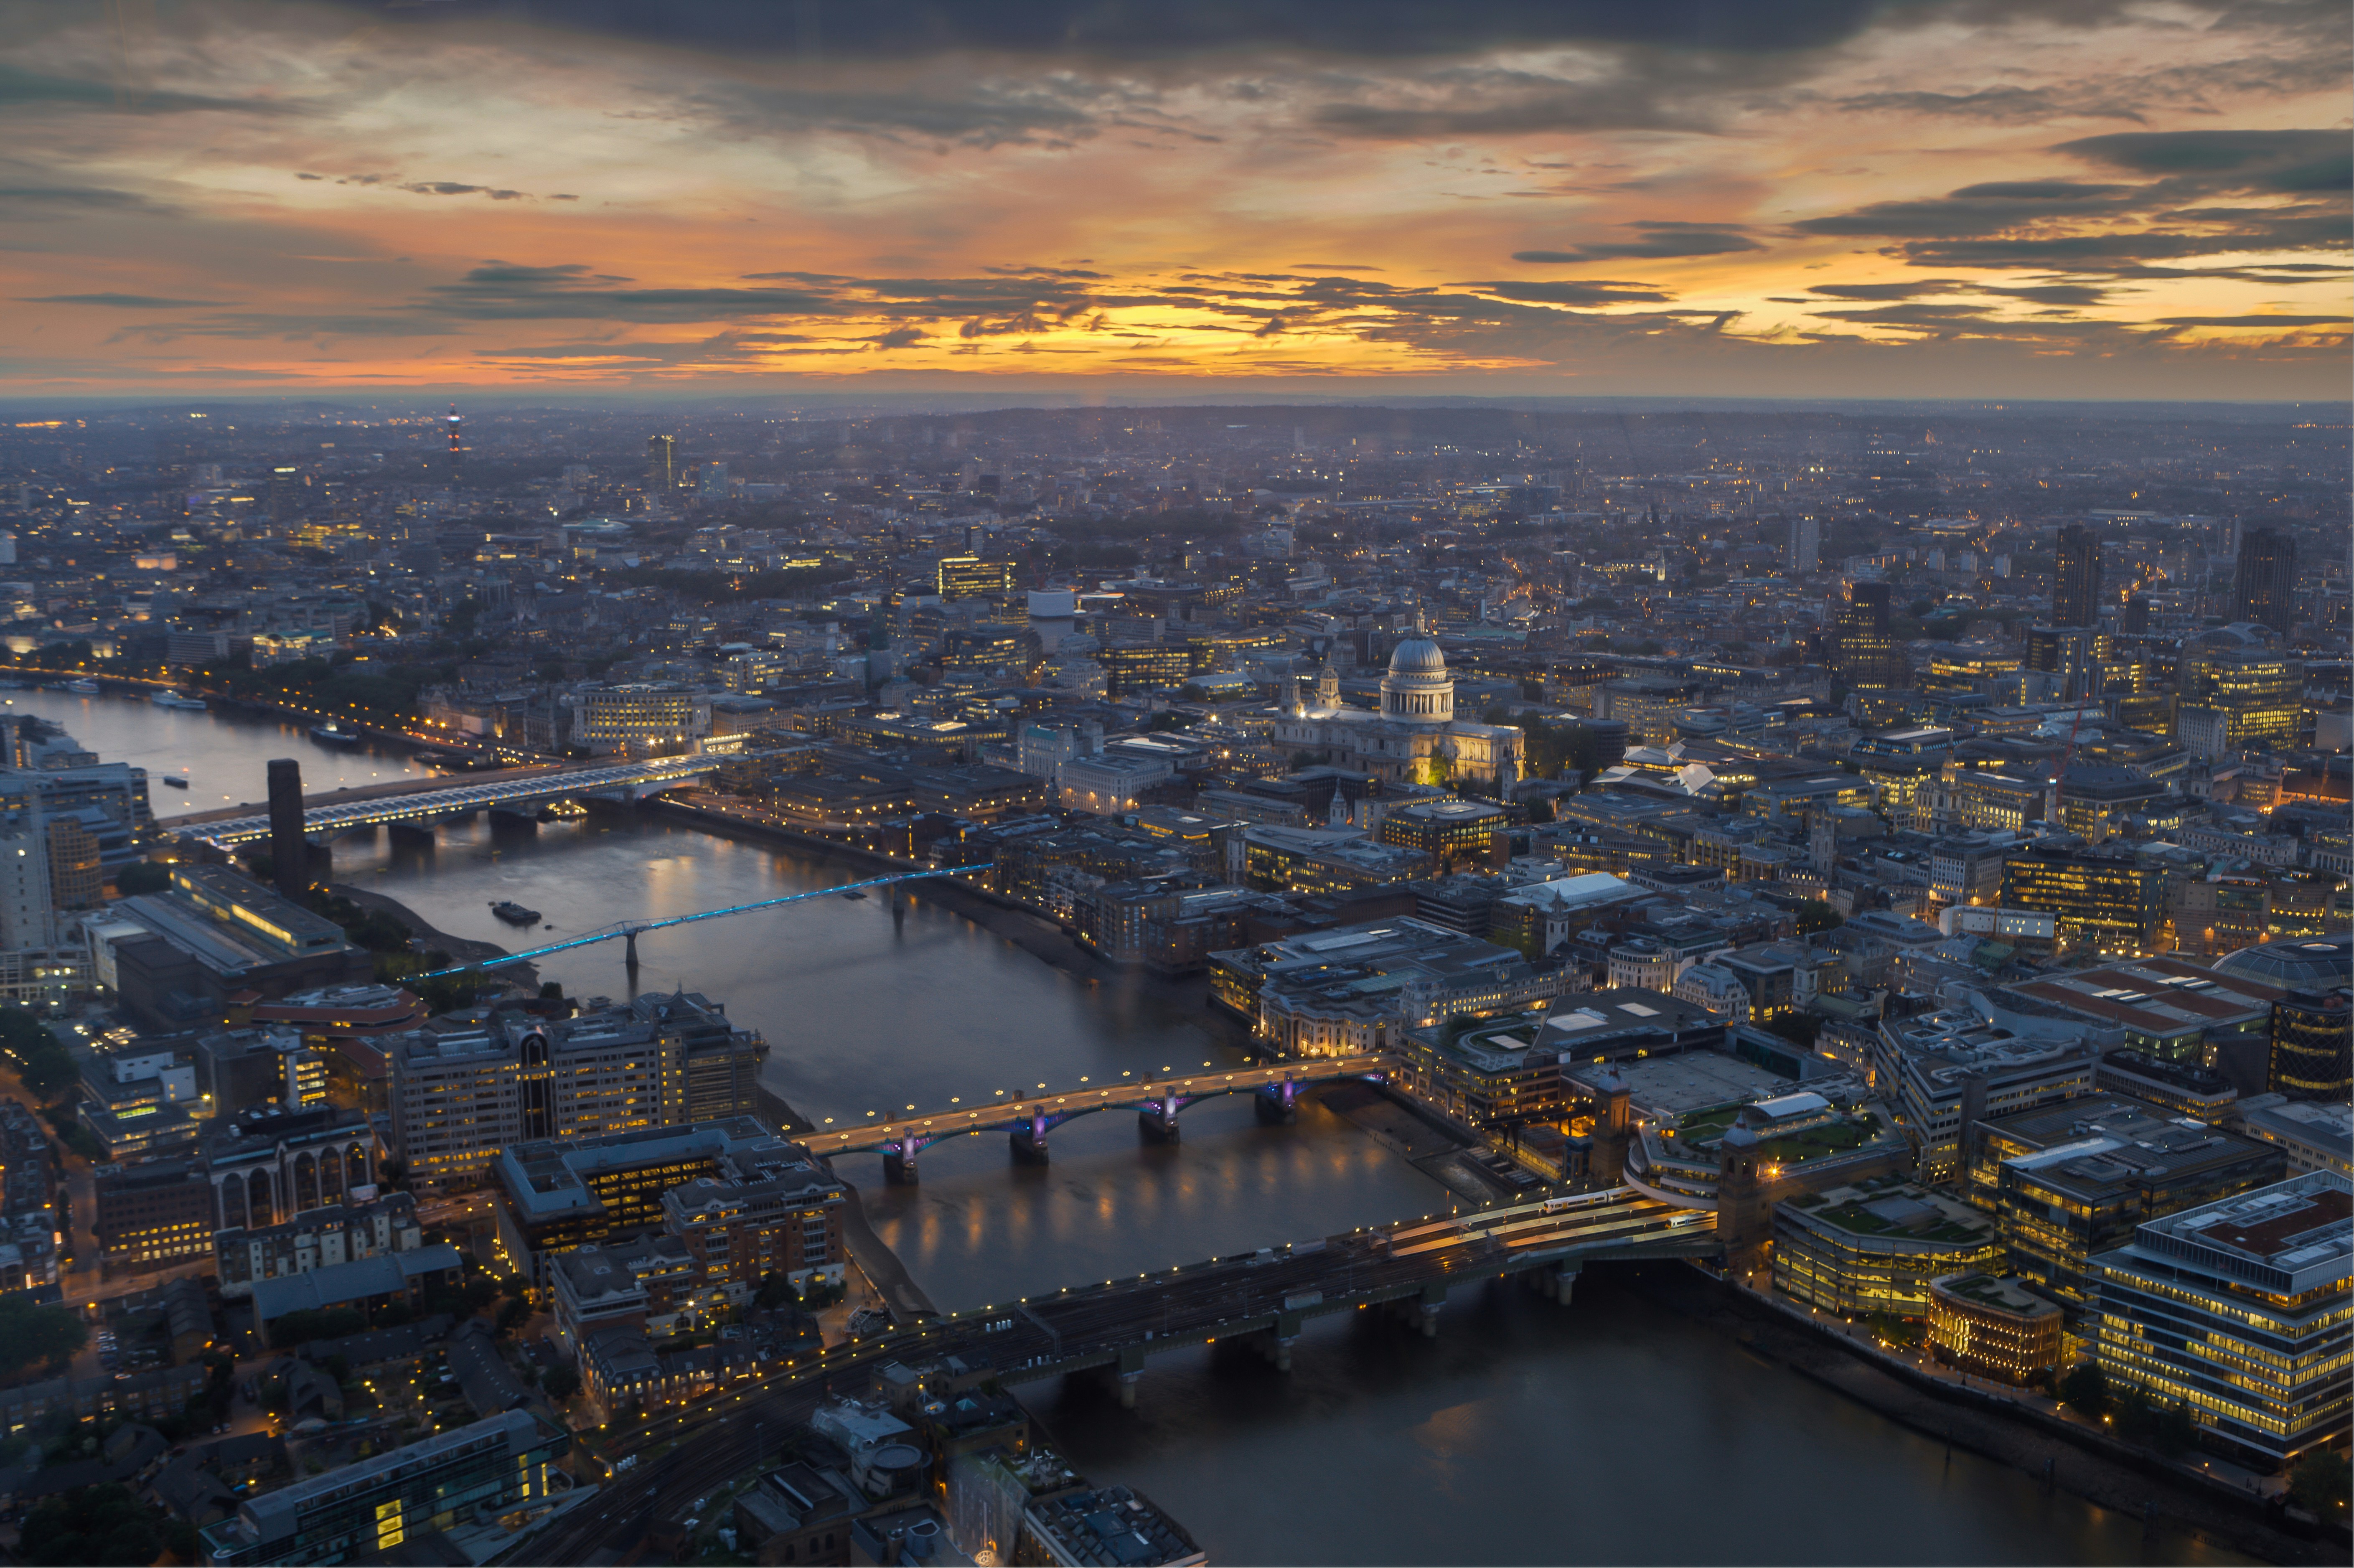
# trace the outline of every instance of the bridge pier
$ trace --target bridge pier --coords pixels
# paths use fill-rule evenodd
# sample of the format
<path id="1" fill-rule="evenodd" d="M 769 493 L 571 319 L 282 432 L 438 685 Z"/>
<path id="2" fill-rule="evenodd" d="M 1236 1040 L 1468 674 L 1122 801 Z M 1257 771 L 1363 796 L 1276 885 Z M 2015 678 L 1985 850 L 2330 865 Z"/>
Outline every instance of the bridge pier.
<path id="1" fill-rule="evenodd" d="M 1172 1143 L 1180 1140 L 1179 1105 L 1175 1095 L 1170 1095 L 1165 1100 L 1146 1105 L 1139 1108 L 1140 1129 L 1148 1141 Z"/>
<path id="2" fill-rule="evenodd" d="M 633 975 L 640 966 L 640 959 L 637 944 L 638 932 L 632 931 L 626 934 L 625 940 L 625 966 Z"/>
<path id="3" fill-rule="evenodd" d="M 1546 1298 L 1565 1305 L 1572 1301 L 1575 1285 L 1581 1268 L 1580 1260 L 1570 1260 L 1555 1265 L 1543 1265 L 1525 1271 L 1524 1277 L 1531 1287 Z"/>
<path id="4" fill-rule="evenodd" d="M 1296 1323 L 1290 1335 L 1285 1334 L 1279 1327 L 1252 1336 L 1253 1344 L 1258 1354 L 1278 1372 L 1289 1373 L 1293 1367 L 1293 1348 L 1298 1337 Z"/>
<path id="5" fill-rule="evenodd" d="M 437 836 L 430 822 L 396 821 L 387 825 L 390 842 L 395 847 L 431 848 L 437 843 Z"/>
<path id="6" fill-rule="evenodd" d="M 898 1185 L 918 1185 L 918 1172 L 917 1158 L 913 1153 L 886 1146 L 884 1151 L 884 1167 L 886 1184 Z"/>
<path id="7" fill-rule="evenodd" d="M 1288 1079 L 1277 1084 L 1263 1086 L 1254 1093 L 1254 1107 L 1259 1122 L 1270 1125 L 1290 1125 L 1297 1121 L 1296 1092 L 1299 1086 Z"/>
<path id="8" fill-rule="evenodd" d="M 1016 1127 L 1008 1137 L 1013 1159 L 1017 1164 L 1043 1165 L 1048 1163 L 1047 1120 L 1044 1113 L 1034 1113 L 1028 1127 Z"/>

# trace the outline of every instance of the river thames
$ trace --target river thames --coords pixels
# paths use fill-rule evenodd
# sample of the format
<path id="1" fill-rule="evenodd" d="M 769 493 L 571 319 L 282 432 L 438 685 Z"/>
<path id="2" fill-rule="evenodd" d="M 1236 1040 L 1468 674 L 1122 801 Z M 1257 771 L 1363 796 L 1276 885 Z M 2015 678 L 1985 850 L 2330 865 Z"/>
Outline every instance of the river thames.
<path id="1" fill-rule="evenodd" d="M 2245 1561 L 2084 1501 L 1904 1428 L 1671 1313 L 1596 1268 L 1567 1308 L 1496 1286 L 1458 1290 L 1434 1341 L 1365 1317 L 1311 1326 L 1288 1377 L 1217 1347 L 1154 1360 L 1131 1413 L 1087 1383 L 1023 1390 L 1078 1467 L 1099 1482 L 1133 1484 L 1172 1510 L 1218 1563 L 2183 1563 Z M 642 936 L 638 988 L 701 991 L 771 1042 L 766 1082 L 816 1121 L 990 1097 L 994 1090 L 1242 1059 L 1228 1026 L 1204 1014 L 1201 986 L 1071 973 L 918 896 L 900 920 L 882 896 L 826 899 Z M 1097 1114 L 1056 1128 L 1049 1167 L 1013 1168 L 1002 1133 L 928 1150 L 919 1187 L 886 1188 L 875 1155 L 842 1162 L 877 1231 L 944 1310 L 1444 1209 L 1447 1191 L 1346 1122 L 1310 1103 L 1294 1128 L 1262 1128 L 1241 1097 L 1189 1107 L 1181 1145 L 1144 1145 L 1131 1116 Z M 663 822 L 601 815 L 518 832 L 475 821 L 441 828 L 430 850 L 358 836 L 334 844 L 334 876 L 397 898 L 445 931 L 520 948 L 626 917 L 679 914 L 852 880 L 858 872 Z M 24 691 L 5 710 L 58 721 L 100 757 L 188 776 L 190 789 L 153 789 L 157 815 L 263 798 L 266 759 L 298 756 L 310 790 L 426 773 L 398 747 L 329 753 L 291 724 L 155 709 L 141 700 Z M 617 942 L 542 959 L 538 970 L 575 997 L 625 994 L 630 981 Z M 520 936 L 488 913 L 504 897 L 543 911 L 548 927 Z"/>

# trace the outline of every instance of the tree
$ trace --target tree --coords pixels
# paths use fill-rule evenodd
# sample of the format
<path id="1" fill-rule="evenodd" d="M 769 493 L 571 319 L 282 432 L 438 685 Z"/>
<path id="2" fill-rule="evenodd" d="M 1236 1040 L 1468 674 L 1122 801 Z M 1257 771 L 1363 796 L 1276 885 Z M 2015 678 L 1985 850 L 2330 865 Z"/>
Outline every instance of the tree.
<path id="1" fill-rule="evenodd" d="M 2289 1496 L 2298 1504 L 2324 1520 L 2344 1517 L 2349 1499 L 2349 1472 L 2347 1456 L 2327 1448 L 2316 1448 L 2298 1459 L 2289 1472 Z"/>
<path id="2" fill-rule="evenodd" d="M 16 1065 L 27 1089 L 46 1097 L 71 1086 L 79 1077 L 78 1068 L 69 1052 L 55 1034 L 25 1010 L 13 1005 L 0 1006 L 0 1053 Z"/>
<path id="3" fill-rule="evenodd" d="M 1797 932 L 1800 937 L 1837 927 L 1844 923 L 1843 919 L 1830 905 L 1822 900 L 1801 900 L 1796 910 Z"/>
<path id="4" fill-rule="evenodd" d="M 63 1307 L 36 1305 L 28 1292 L 17 1291 L 0 1296 L 0 1375 L 14 1375 L 30 1368 L 69 1361 L 88 1340 L 88 1328 L 77 1314 Z"/>
<path id="5" fill-rule="evenodd" d="M 2107 1413 L 2110 1402 L 2106 1380 L 2096 1364 L 2088 1361 L 2080 1363 L 2061 1377 L 2057 1385 L 2059 1400 L 2082 1414 L 2097 1419 Z"/>
<path id="6" fill-rule="evenodd" d="M 558 1365 L 548 1369 L 542 1374 L 542 1389 L 552 1402 L 560 1403 L 578 1392 L 581 1383 L 578 1373 L 571 1366 Z"/>
<path id="7" fill-rule="evenodd" d="M 170 887 L 170 873 L 167 866 L 149 860 L 127 863 L 117 872 L 115 885 L 119 895 L 126 896 L 160 893 Z"/>
<path id="8" fill-rule="evenodd" d="M 154 1562 L 165 1542 L 157 1519 L 125 1486 L 109 1483 L 74 1489 L 43 1500 L 24 1520 L 19 1552 L 22 1561 L 36 1564 L 143 1565 Z"/>

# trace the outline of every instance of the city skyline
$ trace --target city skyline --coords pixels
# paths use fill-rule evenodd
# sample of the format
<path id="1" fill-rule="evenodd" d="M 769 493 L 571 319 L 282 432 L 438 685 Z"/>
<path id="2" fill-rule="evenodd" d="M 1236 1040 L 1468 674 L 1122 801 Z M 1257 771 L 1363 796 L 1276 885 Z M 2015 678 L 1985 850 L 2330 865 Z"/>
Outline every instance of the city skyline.
<path id="1" fill-rule="evenodd" d="M 1139 19 L 1080 5 L 999 6 L 951 16 L 911 5 L 664 6 L 658 23 L 597 8 L 226 4 L 179 8 L 16 5 L 0 35 L 0 108 L 14 143 L 0 185 L 14 332 L 5 374 L 20 395 L 483 391 L 586 395 L 1604 397 L 2342 398 L 2347 341 L 2344 12 L 2310 5 L 1995 7 L 1793 5 L 1748 8 L 1472 5 L 1352 15 L 1301 5 Z"/>

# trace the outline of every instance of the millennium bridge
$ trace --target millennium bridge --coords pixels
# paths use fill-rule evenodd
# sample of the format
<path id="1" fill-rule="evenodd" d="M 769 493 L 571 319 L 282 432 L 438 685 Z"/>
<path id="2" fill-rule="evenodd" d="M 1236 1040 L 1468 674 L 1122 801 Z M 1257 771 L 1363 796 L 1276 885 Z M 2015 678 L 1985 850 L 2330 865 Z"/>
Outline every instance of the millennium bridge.
<path id="1" fill-rule="evenodd" d="M 985 1359 L 1007 1384 L 1079 1372 L 1109 1378 L 1123 1405 L 1131 1405 L 1150 1358 L 1223 1340 L 1253 1345 L 1278 1372 L 1290 1370 L 1292 1349 L 1308 1320 L 1346 1312 L 1378 1312 L 1435 1337 L 1448 1292 L 1462 1285 L 1516 1277 L 1564 1304 L 1587 1261 L 1715 1256 L 1714 1213 L 1674 1208 L 1622 1187 L 1576 1196 L 1423 1218 L 1096 1283 L 915 1322 L 810 1356 L 651 1419 L 608 1448 L 609 1479 L 536 1531 L 526 1531 L 497 1562 L 567 1564 L 633 1540 L 658 1520 L 675 1518 L 748 1466 L 769 1461 L 787 1435 L 833 1393 L 864 1393 L 875 1367 L 953 1355 Z"/>

